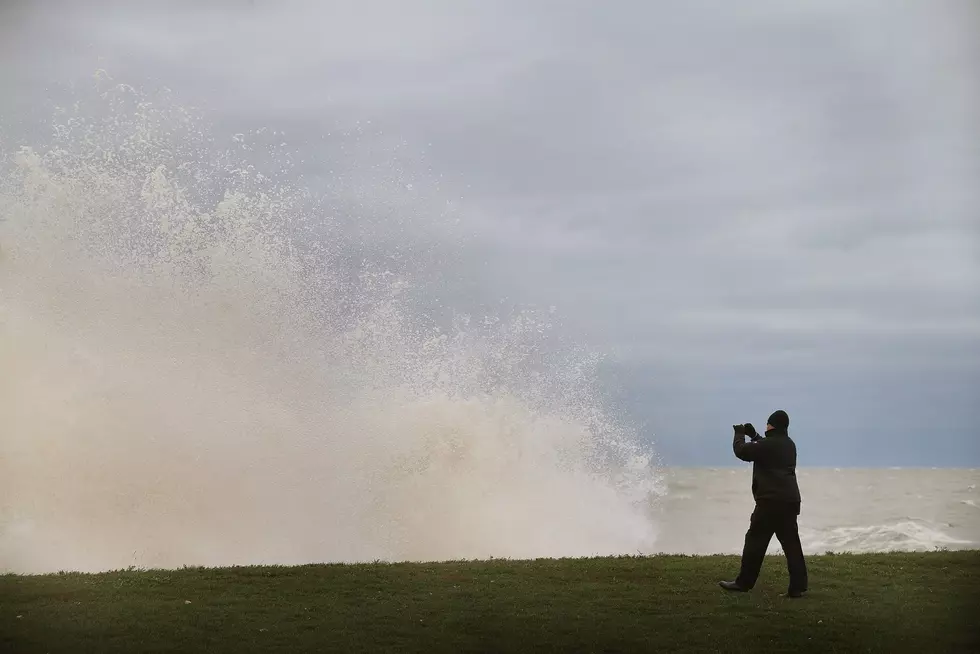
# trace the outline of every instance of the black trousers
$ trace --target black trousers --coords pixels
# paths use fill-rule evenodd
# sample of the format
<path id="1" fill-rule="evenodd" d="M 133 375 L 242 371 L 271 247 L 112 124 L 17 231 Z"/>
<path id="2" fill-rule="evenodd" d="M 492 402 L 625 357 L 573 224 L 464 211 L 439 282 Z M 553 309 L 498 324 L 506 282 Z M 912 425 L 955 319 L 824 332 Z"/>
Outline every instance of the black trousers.
<path id="1" fill-rule="evenodd" d="M 748 589 L 753 588 L 758 579 L 767 549 L 774 534 L 776 536 L 785 554 L 790 579 L 789 591 L 806 591 L 808 587 L 807 570 L 799 535 L 797 518 L 800 512 L 800 503 L 768 503 L 758 502 L 751 516 L 749 529 L 746 534 L 741 563 L 741 569 L 736 581 L 741 587 Z"/>

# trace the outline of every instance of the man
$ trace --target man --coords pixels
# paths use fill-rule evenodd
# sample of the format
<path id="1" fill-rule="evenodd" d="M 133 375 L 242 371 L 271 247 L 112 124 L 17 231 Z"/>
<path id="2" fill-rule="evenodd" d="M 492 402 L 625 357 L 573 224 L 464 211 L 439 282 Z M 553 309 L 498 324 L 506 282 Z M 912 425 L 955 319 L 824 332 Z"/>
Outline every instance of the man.
<path id="1" fill-rule="evenodd" d="M 765 438 L 761 438 L 751 424 L 734 425 L 733 449 L 735 456 L 744 461 L 753 462 L 752 489 L 755 506 L 745 538 L 739 575 L 734 581 L 718 582 L 727 591 L 747 592 L 753 588 L 758 578 L 768 546 L 774 533 L 780 543 L 786 557 L 790 580 L 787 597 L 800 598 L 808 588 L 807 570 L 799 535 L 797 518 L 800 513 L 801 498 L 796 476 L 797 452 L 794 441 L 788 435 L 789 417 L 785 411 L 780 410 L 773 413 L 767 421 Z M 745 436 L 750 436 L 751 442 L 745 443 Z"/>

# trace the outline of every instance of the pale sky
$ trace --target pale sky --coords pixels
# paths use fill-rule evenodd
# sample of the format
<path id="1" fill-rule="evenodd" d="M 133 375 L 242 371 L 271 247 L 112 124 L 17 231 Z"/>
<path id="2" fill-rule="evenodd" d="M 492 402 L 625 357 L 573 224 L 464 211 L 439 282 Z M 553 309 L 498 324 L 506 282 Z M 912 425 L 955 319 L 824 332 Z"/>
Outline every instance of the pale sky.
<path id="1" fill-rule="evenodd" d="M 439 291 L 463 309 L 498 302 L 556 308 L 566 333 L 610 354 L 608 388 L 625 416 L 641 425 L 669 464 L 731 464 L 730 424 L 751 420 L 759 427 L 776 407 L 789 411 L 803 466 L 980 466 L 980 12 L 972 0 L 915 2 L 857 0 L 722 2 L 395 1 L 7 2 L 0 8 L 0 145 L 30 143 L 58 91 L 105 68 L 117 81 L 150 88 L 167 87 L 230 132 L 266 127 L 282 131 L 312 185 L 342 174 L 365 186 L 397 168 L 433 208 L 450 204 L 467 238 Z"/>

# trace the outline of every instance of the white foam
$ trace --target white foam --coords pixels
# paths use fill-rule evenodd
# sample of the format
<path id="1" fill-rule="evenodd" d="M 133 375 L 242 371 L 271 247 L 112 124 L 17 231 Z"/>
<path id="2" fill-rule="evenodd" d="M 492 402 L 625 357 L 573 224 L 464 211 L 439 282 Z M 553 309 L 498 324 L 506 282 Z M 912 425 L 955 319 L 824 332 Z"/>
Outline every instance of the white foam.
<path id="1" fill-rule="evenodd" d="M 892 551 L 918 551 L 962 545 L 968 545 L 972 541 L 955 538 L 943 531 L 940 526 L 926 521 L 910 519 L 887 524 L 866 526 L 844 526 L 817 530 L 801 529 L 801 538 L 805 550 L 817 553 L 828 552 L 847 552 L 858 553 Z"/>
<path id="2" fill-rule="evenodd" d="M 161 566 L 636 553 L 651 548 L 657 532 L 646 508 L 661 486 L 649 452 L 604 410 L 593 387 L 598 357 L 559 347 L 548 318 L 532 313 L 436 326 L 414 304 L 429 291 L 419 281 L 429 254 L 413 250 L 412 234 L 422 219 L 404 214 L 363 234 L 346 231 L 359 216 L 338 219 L 317 206 L 306 191 L 256 173 L 240 135 L 233 151 L 218 150 L 203 125 L 164 98 L 145 98 L 130 89 L 115 86 L 93 108 L 84 97 L 77 115 L 60 116 L 54 142 L 11 155 L 0 179 L 0 451 L 0 569 L 23 571 Z M 364 253 L 380 249 L 372 264 L 357 270 Z M 380 205 L 390 206 L 383 187 L 372 189 Z"/>

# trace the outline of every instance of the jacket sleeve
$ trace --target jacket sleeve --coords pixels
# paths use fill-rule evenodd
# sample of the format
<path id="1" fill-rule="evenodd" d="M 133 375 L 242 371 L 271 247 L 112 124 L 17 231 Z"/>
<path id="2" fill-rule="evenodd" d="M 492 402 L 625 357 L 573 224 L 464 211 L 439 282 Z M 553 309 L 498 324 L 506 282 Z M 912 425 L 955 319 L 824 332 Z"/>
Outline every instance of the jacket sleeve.
<path id="1" fill-rule="evenodd" d="M 765 443 L 764 439 L 753 440 L 752 442 L 745 442 L 745 436 L 741 434 L 735 434 L 733 440 L 733 450 L 736 457 L 743 461 L 752 462 L 758 461 L 764 457 L 765 449 Z"/>

